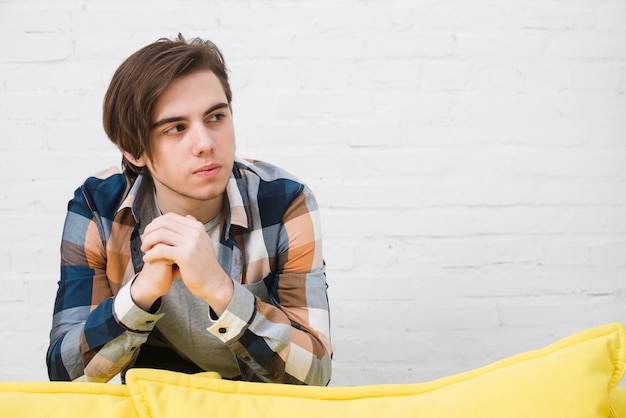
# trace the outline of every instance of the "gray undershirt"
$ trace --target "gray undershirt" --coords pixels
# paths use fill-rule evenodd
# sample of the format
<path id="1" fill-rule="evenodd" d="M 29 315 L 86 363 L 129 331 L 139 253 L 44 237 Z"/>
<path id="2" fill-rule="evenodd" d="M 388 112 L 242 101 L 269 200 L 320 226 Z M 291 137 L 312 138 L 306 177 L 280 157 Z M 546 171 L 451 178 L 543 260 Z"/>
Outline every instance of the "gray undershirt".
<path id="1" fill-rule="evenodd" d="M 160 312 L 165 314 L 156 325 L 157 333 L 153 333 L 148 339 L 147 344 L 158 346 L 165 345 L 175 350 L 178 354 L 196 364 L 205 371 L 216 371 L 226 378 L 238 377 L 240 373 L 233 352 L 220 340 L 206 330 L 214 323 L 209 316 L 209 306 L 206 302 L 192 294 L 181 279 L 176 279 L 168 293 L 162 297 Z M 144 227 L 161 214 L 156 199 L 154 189 L 152 186 L 152 197 L 146 196 L 145 202 L 140 211 L 141 222 Z M 220 214 L 205 224 L 205 228 L 213 244 L 216 255 L 219 247 Z M 144 233 L 142 228 L 139 233 Z"/>

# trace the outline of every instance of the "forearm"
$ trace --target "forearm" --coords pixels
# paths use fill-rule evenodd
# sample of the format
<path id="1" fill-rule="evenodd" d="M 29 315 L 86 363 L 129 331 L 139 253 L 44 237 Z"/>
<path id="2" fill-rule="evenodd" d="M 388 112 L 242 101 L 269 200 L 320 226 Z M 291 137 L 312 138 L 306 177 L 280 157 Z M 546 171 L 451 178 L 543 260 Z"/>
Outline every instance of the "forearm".
<path id="1" fill-rule="evenodd" d="M 327 332 L 311 328 L 318 326 L 323 329 L 327 329 L 328 319 L 327 312 L 316 317 L 324 317 L 321 324 L 313 323 L 304 324 L 290 321 L 288 314 L 278 307 L 254 297 L 244 286 L 236 284 L 233 300 L 226 311 L 208 330 L 227 345 L 237 357 L 244 379 L 280 383 L 292 383 L 314 385 L 328 385 L 331 373 L 331 356 L 332 350 Z"/>
<path id="2" fill-rule="evenodd" d="M 330 351 L 319 339 L 308 332 L 290 325 L 288 334 L 280 339 L 273 335 L 269 336 L 272 325 L 267 325 L 270 321 L 263 315 L 258 314 L 252 326 L 244 333 L 244 337 L 229 346 L 244 365 L 243 369 L 265 381 L 276 383 L 300 384 L 322 386 L 328 385 L 331 377 L 332 368 Z M 276 348 L 281 346 L 285 346 L 280 351 Z M 264 344 L 258 341 L 263 340 Z"/>
<path id="3" fill-rule="evenodd" d="M 71 381 L 83 375 L 84 371 L 80 352 L 79 348 L 80 344 L 80 335 L 82 331 L 82 327 L 75 327 L 54 339 L 48 349 L 46 358 L 49 378 L 52 381 Z"/>
<path id="4" fill-rule="evenodd" d="M 84 316 L 82 321 L 77 317 L 72 317 L 73 311 L 77 309 L 84 311 L 87 307 L 69 309 L 56 314 L 51 339 L 52 343 L 48 352 L 48 367 L 50 380 L 69 380 L 108 381 L 128 365 L 139 348 L 146 340 L 155 323 L 162 315 L 148 314 L 132 304 L 128 287 L 124 286 L 115 298 L 107 299 L 91 312 Z"/>

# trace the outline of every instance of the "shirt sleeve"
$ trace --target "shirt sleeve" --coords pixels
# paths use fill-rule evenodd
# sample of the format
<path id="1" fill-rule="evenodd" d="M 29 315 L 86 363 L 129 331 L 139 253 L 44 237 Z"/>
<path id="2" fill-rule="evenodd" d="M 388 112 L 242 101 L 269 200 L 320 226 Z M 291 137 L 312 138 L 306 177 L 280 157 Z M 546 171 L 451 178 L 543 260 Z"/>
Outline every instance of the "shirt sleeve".
<path id="1" fill-rule="evenodd" d="M 128 285 L 121 288 L 118 297 L 114 297 L 106 273 L 106 254 L 103 242 L 103 221 L 90 211 L 79 188 L 68 208 L 61 245 L 61 275 L 54 307 L 53 320 L 47 357 L 48 374 L 51 380 L 69 380 L 108 381 L 128 365 L 141 345 L 146 341 L 149 333 L 160 316 L 146 313 L 132 303 Z"/>
<path id="2" fill-rule="evenodd" d="M 330 320 L 326 278 L 322 250 L 320 224 L 317 204 L 312 193 L 306 187 L 293 201 L 283 216 L 278 239 L 279 249 L 276 268 L 272 275 L 269 304 L 256 297 L 242 285 L 235 283 L 235 291 L 233 299 L 223 314 L 208 330 L 230 347 L 237 357 L 244 379 L 283 383 L 318 385 L 328 385 L 331 375 L 332 344 L 330 338 Z"/>

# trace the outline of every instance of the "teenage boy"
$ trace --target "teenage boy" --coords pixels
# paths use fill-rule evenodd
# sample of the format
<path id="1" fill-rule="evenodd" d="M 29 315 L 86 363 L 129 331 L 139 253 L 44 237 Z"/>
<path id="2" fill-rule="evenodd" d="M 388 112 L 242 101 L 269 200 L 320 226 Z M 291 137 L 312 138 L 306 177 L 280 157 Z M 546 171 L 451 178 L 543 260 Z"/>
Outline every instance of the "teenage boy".
<path id="1" fill-rule="evenodd" d="M 223 56 L 214 43 L 196 38 L 188 42 L 180 35 L 176 40 L 161 39 L 132 54 L 116 71 L 103 101 L 104 130 L 121 151 L 123 171 L 111 170 L 85 180 L 69 203 L 61 245 L 61 275 L 56 298 L 47 361 L 50 380 L 107 381 L 131 367 L 151 367 L 191 373 L 213 370 L 228 379 L 318 385 L 327 385 L 330 379 L 332 350 L 329 328 L 329 310 L 317 203 L 310 189 L 287 172 L 267 163 L 236 158 L 231 92 Z"/>

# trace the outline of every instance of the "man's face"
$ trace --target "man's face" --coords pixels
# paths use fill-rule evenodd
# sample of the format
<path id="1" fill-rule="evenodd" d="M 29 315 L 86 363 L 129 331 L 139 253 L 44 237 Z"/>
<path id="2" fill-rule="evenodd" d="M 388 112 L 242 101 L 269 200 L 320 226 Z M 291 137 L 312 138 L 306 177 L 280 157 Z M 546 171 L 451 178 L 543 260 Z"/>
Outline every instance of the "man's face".
<path id="1" fill-rule="evenodd" d="M 199 71 L 177 78 L 170 84 L 156 103 L 152 123 L 151 138 L 152 156 L 149 160 L 145 155 L 140 159 L 148 168 L 154 181 L 159 205 L 163 212 L 173 211 L 182 214 L 193 213 L 200 209 L 221 207 L 223 195 L 233 167 L 235 151 L 235 138 L 232 111 L 220 81 L 211 71 Z"/>

